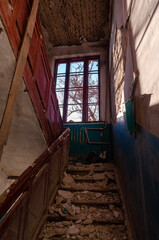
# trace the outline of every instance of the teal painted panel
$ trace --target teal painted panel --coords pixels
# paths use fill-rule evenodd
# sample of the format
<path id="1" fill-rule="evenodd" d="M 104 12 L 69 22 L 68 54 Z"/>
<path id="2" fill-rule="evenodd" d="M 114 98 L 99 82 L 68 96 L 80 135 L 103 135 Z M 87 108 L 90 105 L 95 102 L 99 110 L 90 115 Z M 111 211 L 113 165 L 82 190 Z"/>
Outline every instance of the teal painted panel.
<path id="1" fill-rule="evenodd" d="M 64 126 L 70 128 L 70 156 L 79 156 L 86 157 L 89 153 L 93 151 L 98 154 L 99 154 L 106 151 L 106 160 L 110 161 L 110 152 L 111 154 L 110 145 L 110 127 L 112 127 L 108 124 L 106 125 L 103 123 L 82 123 L 78 124 L 70 123 L 69 124 L 65 124 Z"/>

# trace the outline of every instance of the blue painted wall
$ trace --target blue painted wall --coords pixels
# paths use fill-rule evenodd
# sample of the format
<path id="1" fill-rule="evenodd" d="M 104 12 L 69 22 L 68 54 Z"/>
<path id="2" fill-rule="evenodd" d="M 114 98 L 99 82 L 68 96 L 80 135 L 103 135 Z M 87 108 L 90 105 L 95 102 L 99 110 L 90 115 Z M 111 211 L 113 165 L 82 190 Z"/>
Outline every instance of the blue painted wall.
<path id="1" fill-rule="evenodd" d="M 64 125 L 65 127 L 69 127 L 70 129 L 70 156 L 76 156 L 85 157 L 92 151 L 96 152 L 95 153 L 99 154 L 104 151 L 106 151 L 106 160 L 109 161 L 111 153 L 110 144 L 104 144 L 105 142 L 110 143 L 110 135 L 111 125 L 109 124 L 105 125 L 102 121 L 101 123 L 69 123 Z M 89 143 L 85 132 L 85 128 L 86 129 L 88 136 L 89 140 L 92 144 Z M 92 142 L 97 142 L 93 144 L 92 143 Z M 103 143 L 101 144 L 98 143 Z"/>
<path id="2" fill-rule="evenodd" d="M 136 136 L 132 136 L 126 128 L 124 118 L 119 118 L 116 127 L 112 126 L 112 144 L 113 160 L 117 163 L 120 175 L 123 190 L 130 214 L 136 235 L 137 240 L 159 240 L 159 138 L 152 135 L 142 127 L 139 125 L 136 126 Z"/>

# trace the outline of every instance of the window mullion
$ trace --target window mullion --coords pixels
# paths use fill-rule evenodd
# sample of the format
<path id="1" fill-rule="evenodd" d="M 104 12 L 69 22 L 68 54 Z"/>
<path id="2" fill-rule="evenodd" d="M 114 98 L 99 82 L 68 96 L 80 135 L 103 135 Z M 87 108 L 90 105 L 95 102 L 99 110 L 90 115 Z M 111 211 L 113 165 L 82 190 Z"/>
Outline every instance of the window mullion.
<path id="1" fill-rule="evenodd" d="M 70 61 L 67 61 L 66 74 L 65 89 L 64 105 L 63 116 L 63 121 L 66 122 L 67 120 L 67 112 L 68 102 L 68 98 L 69 84 L 69 79 L 70 65 Z"/>
<path id="2" fill-rule="evenodd" d="M 88 59 L 85 59 L 84 62 L 84 74 L 83 89 L 83 122 L 87 122 L 88 120 Z"/>

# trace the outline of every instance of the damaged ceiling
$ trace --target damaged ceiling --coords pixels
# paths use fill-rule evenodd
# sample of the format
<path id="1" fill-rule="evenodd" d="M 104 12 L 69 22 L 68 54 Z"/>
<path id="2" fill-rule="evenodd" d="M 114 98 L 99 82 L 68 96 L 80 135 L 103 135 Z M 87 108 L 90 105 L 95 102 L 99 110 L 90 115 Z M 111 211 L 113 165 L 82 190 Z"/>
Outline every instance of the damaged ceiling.
<path id="1" fill-rule="evenodd" d="M 50 44 L 54 47 L 59 46 L 64 46 L 79 45 L 86 42 L 95 42 L 103 40 L 107 43 L 109 36 L 109 29 L 110 7 L 110 0 L 50 0 L 40 0 L 39 11 L 40 19 L 43 27 L 44 37 L 46 41 L 46 45 Z"/>

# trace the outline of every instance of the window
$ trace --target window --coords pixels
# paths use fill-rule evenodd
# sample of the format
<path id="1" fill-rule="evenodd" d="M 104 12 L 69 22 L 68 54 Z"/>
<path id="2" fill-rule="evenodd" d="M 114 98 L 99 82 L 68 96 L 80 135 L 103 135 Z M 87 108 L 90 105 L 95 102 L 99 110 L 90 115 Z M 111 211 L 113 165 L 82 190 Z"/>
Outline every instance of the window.
<path id="1" fill-rule="evenodd" d="M 56 92 L 58 100 L 60 111 L 64 122 L 71 122 L 69 121 L 78 122 L 99 121 L 99 57 L 85 57 L 85 58 L 58 60 L 56 62 L 55 72 L 56 86 Z"/>

